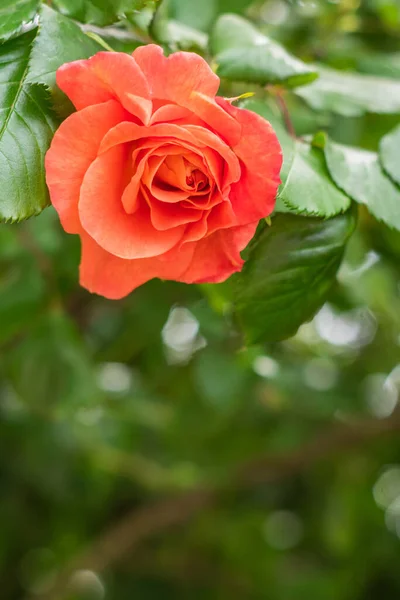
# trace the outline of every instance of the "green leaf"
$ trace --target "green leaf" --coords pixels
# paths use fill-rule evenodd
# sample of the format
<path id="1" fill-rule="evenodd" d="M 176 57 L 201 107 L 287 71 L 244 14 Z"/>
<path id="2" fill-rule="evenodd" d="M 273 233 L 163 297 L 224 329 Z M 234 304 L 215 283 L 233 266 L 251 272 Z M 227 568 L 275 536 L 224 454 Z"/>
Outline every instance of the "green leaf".
<path id="1" fill-rule="evenodd" d="M 89 56 L 95 52 L 98 46 L 80 31 L 74 23 L 46 6 L 42 7 L 40 27 L 7 42 L 0 46 L 0 83 L 9 90 L 0 100 L 0 220 L 11 221 L 19 221 L 39 213 L 48 203 L 48 194 L 45 182 L 44 165 L 44 157 L 58 123 L 53 110 L 48 87 L 55 91 L 55 70 L 63 63 L 73 59 Z"/>
<path id="2" fill-rule="evenodd" d="M 390 132 L 381 139 L 379 151 L 380 158 L 384 169 L 396 183 L 400 184 L 400 125 Z"/>
<path id="3" fill-rule="evenodd" d="M 329 171 L 336 184 L 358 203 L 366 205 L 369 211 L 379 220 L 385 222 L 388 226 L 400 229 L 400 189 L 386 176 L 381 167 L 376 153 L 335 143 L 326 138 L 324 148 L 325 155 Z"/>
<path id="4" fill-rule="evenodd" d="M 248 343 L 271 342 L 282 340 L 294 335 L 300 325 L 311 318 L 325 301 L 335 279 L 336 274 L 341 262 L 345 246 L 355 227 L 356 215 L 354 210 L 350 210 L 330 220 L 324 220 L 288 214 L 281 214 L 272 218 L 272 227 L 266 227 L 256 241 L 242 272 L 233 278 L 236 292 L 235 313 Z"/>
<path id="5" fill-rule="evenodd" d="M 112 24 L 118 21 L 124 10 L 124 0 L 54 0 L 55 6 L 64 14 L 69 17 L 84 23 L 94 24 L 100 26 L 104 26 Z"/>
<path id="6" fill-rule="evenodd" d="M 218 75 L 233 81 L 242 81 L 265 85 L 269 83 L 280 83 L 292 87 L 303 85 L 312 82 L 318 75 L 316 69 L 307 65 L 287 52 L 281 45 L 261 34 L 251 23 L 236 15 L 228 14 L 221 16 L 217 21 L 211 35 L 210 48 L 216 62 Z"/>
<path id="7" fill-rule="evenodd" d="M 55 87 L 55 72 L 64 63 L 89 57 L 104 49 L 96 42 L 83 33 L 79 26 L 68 18 L 58 13 L 44 4 L 41 9 L 40 22 L 32 47 L 28 71 L 26 75 L 26 81 L 44 83 L 54 91 Z"/>
<path id="8" fill-rule="evenodd" d="M 0 7 L 0 39 L 4 40 L 7 39 L 21 31 L 23 24 L 29 22 L 34 18 L 38 8 L 39 0 L 2 0 Z"/>
<path id="9" fill-rule="evenodd" d="M 400 52 L 392 53 L 384 53 L 362 52 L 357 62 L 357 70 L 363 73 L 377 75 L 393 79 L 400 79 Z"/>
<path id="10" fill-rule="evenodd" d="M 319 78 L 310 85 L 295 91 L 315 110 L 328 110 L 349 117 L 362 115 L 367 112 L 376 113 L 395 113 L 400 112 L 400 82 L 392 79 L 336 70 L 325 67 L 318 67 Z"/>
<path id="11" fill-rule="evenodd" d="M 205 50 L 207 46 L 208 36 L 203 32 L 189 26 L 173 18 L 173 5 L 171 0 L 163 0 L 157 9 L 152 20 L 150 27 L 150 34 L 158 43 L 167 44 L 173 50 L 183 49 L 184 50 L 190 50 L 194 49 Z"/>
<path id="12" fill-rule="evenodd" d="M 333 183 L 326 165 L 323 152 L 318 148 L 313 147 L 309 144 L 301 141 L 295 141 L 292 155 L 284 163 L 281 173 L 282 184 L 278 192 L 280 199 L 289 207 L 299 213 L 327 217 L 333 216 L 348 209 L 351 200 Z"/>

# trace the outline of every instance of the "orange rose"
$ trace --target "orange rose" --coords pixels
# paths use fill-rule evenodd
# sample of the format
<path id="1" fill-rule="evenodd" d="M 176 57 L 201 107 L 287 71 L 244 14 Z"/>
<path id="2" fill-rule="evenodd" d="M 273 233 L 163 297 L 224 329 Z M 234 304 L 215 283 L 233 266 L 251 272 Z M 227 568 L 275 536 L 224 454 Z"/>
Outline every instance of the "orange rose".
<path id="1" fill-rule="evenodd" d="M 158 45 L 149 45 L 137 48 L 132 56 L 124 53 L 100 52 L 88 60 L 81 60 L 63 65 L 57 72 L 57 83 L 78 109 L 62 123 L 55 135 L 46 157 L 46 176 L 52 202 L 66 232 L 80 235 L 82 244 L 80 282 L 87 289 L 110 298 L 121 298 L 138 286 L 155 277 L 189 283 L 220 282 L 241 269 L 243 262 L 240 253 L 254 235 L 258 221 L 273 211 L 282 159 L 278 140 L 269 123 L 254 113 L 232 106 L 228 100 L 216 96 L 220 81 L 202 58 L 194 53 L 178 52 L 166 58 Z"/>

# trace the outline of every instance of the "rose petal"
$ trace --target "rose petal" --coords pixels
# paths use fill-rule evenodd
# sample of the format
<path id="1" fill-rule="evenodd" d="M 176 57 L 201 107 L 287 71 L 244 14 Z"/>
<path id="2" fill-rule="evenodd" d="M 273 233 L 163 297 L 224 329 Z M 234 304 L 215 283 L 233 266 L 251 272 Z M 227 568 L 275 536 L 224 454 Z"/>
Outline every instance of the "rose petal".
<path id="1" fill-rule="evenodd" d="M 45 158 L 46 180 L 50 193 L 52 203 L 59 215 L 63 228 L 69 233 L 78 233 L 81 229 L 78 211 L 78 203 L 81 184 L 84 176 L 91 163 L 95 160 L 101 141 L 106 133 L 118 123 L 126 117 L 126 112 L 116 100 L 111 100 L 102 104 L 88 107 L 68 117 L 60 126 L 56 132 Z"/>
<path id="2" fill-rule="evenodd" d="M 137 47 L 132 55 L 142 71 L 149 84 L 150 90 L 153 98 L 169 100 L 181 106 L 182 98 L 189 98 L 193 91 L 197 91 L 207 96 L 214 97 L 218 91 L 220 80 L 213 72 L 205 60 L 195 53 L 183 52 L 176 52 L 165 58 L 161 47 L 153 44 Z"/>
<path id="3" fill-rule="evenodd" d="M 150 121 L 150 124 L 154 124 L 164 122 L 173 122 L 183 120 L 187 120 L 192 114 L 190 110 L 186 108 L 179 106 L 175 104 L 170 104 L 168 103 L 155 110 L 153 105 L 153 114 Z"/>
<path id="4" fill-rule="evenodd" d="M 163 255 L 163 260 L 156 258 L 150 258 L 130 260 L 122 259 L 106 251 L 93 240 L 87 233 L 83 232 L 81 236 L 82 250 L 80 269 L 80 284 L 91 292 L 96 293 L 111 299 L 120 299 L 145 282 L 156 277 L 164 279 L 177 279 L 187 268 L 190 263 L 194 249 L 188 245 L 185 249 L 178 252 L 174 251 Z"/>
<path id="5" fill-rule="evenodd" d="M 157 231 L 151 223 L 149 208 L 142 204 L 134 214 L 127 214 L 123 207 L 121 199 L 124 183 L 124 167 L 127 161 L 129 149 L 126 145 L 119 145 L 98 156 L 87 171 L 82 184 L 79 203 L 79 214 L 83 228 L 106 250 L 120 257 L 129 259 L 153 257 L 168 251 L 180 241 L 184 233 L 184 226 L 174 228 L 164 232 Z"/>
<path id="6" fill-rule="evenodd" d="M 244 226 L 238 227 L 216 232 L 208 237 L 194 243 L 195 249 L 192 261 L 184 274 L 179 277 L 179 281 L 187 283 L 218 283 L 224 281 L 235 272 L 240 271 L 244 262 L 240 255 L 240 251 L 245 248 L 254 235 L 258 222 Z M 186 244 L 183 244 L 182 249 L 183 251 Z"/>
<path id="7" fill-rule="evenodd" d="M 226 185 L 239 180 L 241 173 L 239 162 L 234 152 L 216 135 L 210 131 L 204 128 L 192 125 L 186 125 L 185 129 L 192 134 L 195 139 L 204 147 L 203 153 L 207 161 L 214 178 L 219 184 L 222 190 Z M 222 164 L 211 150 L 214 150 L 223 160 Z"/>
<path id="8" fill-rule="evenodd" d="M 174 124 L 157 124 L 150 127 L 140 126 L 134 123 L 126 121 L 109 130 L 101 145 L 100 152 L 104 152 L 115 145 L 137 140 L 144 139 L 146 144 L 155 145 L 154 138 L 164 138 L 171 143 L 172 142 L 177 145 L 181 142 L 185 142 L 191 145 L 192 147 L 201 146 L 201 143 L 197 144 L 196 138 L 185 128 Z"/>
<path id="9" fill-rule="evenodd" d="M 276 135 L 270 123 L 252 111 L 236 108 L 222 98 L 217 98 L 218 103 L 242 125 L 242 135 L 240 142 L 232 149 L 241 162 L 241 179 L 231 187 L 230 198 L 239 223 L 248 223 L 268 216 L 274 209 L 277 191 L 280 180 L 279 175 L 282 163 L 282 151 Z"/>
<path id="10" fill-rule="evenodd" d="M 78 60 L 61 66 L 57 71 L 56 77 L 58 86 L 66 93 L 78 110 L 96 104 L 112 99 L 118 99 L 127 110 L 145 123 L 149 122 L 152 111 L 149 88 L 145 77 L 132 56 L 121 52 L 100 52 L 87 60 Z"/>

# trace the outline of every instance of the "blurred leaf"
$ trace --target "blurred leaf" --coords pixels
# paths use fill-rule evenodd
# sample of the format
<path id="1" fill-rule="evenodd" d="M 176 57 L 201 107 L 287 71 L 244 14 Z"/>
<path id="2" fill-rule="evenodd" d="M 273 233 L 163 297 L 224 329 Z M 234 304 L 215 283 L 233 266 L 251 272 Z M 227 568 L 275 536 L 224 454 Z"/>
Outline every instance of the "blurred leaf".
<path id="1" fill-rule="evenodd" d="M 293 153 L 289 160 L 285 162 L 281 175 L 283 183 L 278 192 L 279 196 L 288 207 L 293 209 L 300 213 L 319 216 L 330 217 L 346 210 L 350 204 L 350 200 L 333 182 L 326 166 L 323 153 L 319 148 L 315 148 L 302 141 L 295 141 Z"/>
<path id="2" fill-rule="evenodd" d="M 44 281 L 34 258 L 25 254 L 16 260 L 1 261 L 0 290 L 0 342 L 4 343 L 30 326 L 43 307 L 45 287 Z"/>
<path id="3" fill-rule="evenodd" d="M 193 29 L 207 32 L 216 16 L 218 8 L 218 0 L 202 0 L 202 2 L 189 2 L 186 0 L 170 0 L 169 4 L 170 6 L 171 18 Z"/>
<path id="4" fill-rule="evenodd" d="M 384 169 L 396 183 L 400 184 L 400 126 L 398 126 L 381 139 L 379 151 L 380 158 Z"/>
<path id="5" fill-rule="evenodd" d="M 69 17 L 84 23 L 94 24 L 100 26 L 105 26 L 117 22 L 126 10 L 140 10 L 150 4 L 150 0 L 94 0 L 54 0 L 54 5 L 64 14 Z"/>
<path id="6" fill-rule="evenodd" d="M 215 58 L 218 75 L 234 81 L 243 81 L 265 85 L 269 83 L 281 83 L 288 86 L 293 87 L 310 83 L 318 76 L 316 69 L 307 65 L 287 52 L 281 45 L 260 33 L 251 23 L 236 15 L 228 14 L 220 17 L 217 21 L 211 34 L 210 45 L 211 51 Z"/>
<path id="7" fill-rule="evenodd" d="M 46 86 L 55 87 L 55 70 L 63 63 L 76 58 L 81 58 L 95 52 L 98 46 L 82 33 L 73 22 L 55 12 L 47 6 L 43 6 L 39 28 L 9 41 L 0 46 L 0 58 L 3 64 L 0 77 L 1 84 L 8 86 L 8 92 L 0 100 L 0 186 L 1 190 L 0 211 L 0 219 L 8 221 L 19 221 L 39 213 L 49 202 L 44 173 L 44 157 L 58 123 L 55 113 L 52 109 L 50 95 Z"/>
<path id="8" fill-rule="evenodd" d="M 350 72 L 339 71 L 325 67 L 318 67 L 319 78 L 310 85 L 296 91 L 314 110 L 329 110 L 344 116 L 359 116 L 366 112 L 379 113 L 395 113 L 400 112 L 400 82 L 387 78 Z"/>
<path id="9" fill-rule="evenodd" d="M 27 337 L 5 357 L 3 367 L 8 374 L 16 392 L 24 401 L 33 406 L 39 411 L 49 409 L 59 413 L 73 413 L 77 408 L 92 407 L 94 402 L 99 399 L 100 395 L 96 387 L 89 358 L 81 341 L 73 325 L 66 316 L 56 311 L 52 311 L 38 320 Z"/>
<path id="10" fill-rule="evenodd" d="M 357 70 L 363 73 L 371 74 L 394 79 L 400 79 L 400 52 L 392 53 L 368 53 L 364 51 L 357 61 Z"/>
<path id="11" fill-rule="evenodd" d="M 271 227 L 266 227 L 252 249 L 251 254 L 241 273 L 233 277 L 236 293 L 235 311 L 248 343 L 267 342 L 281 340 L 294 335 L 300 325 L 311 318 L 324 302 L 335 280 L 335 276 L 340 265 L 346 243 L 354 230 L 356 219 L 354 209 L 327 221 L 319 219 L 286 214 L 278 215 L 273 218 Z"/>
<path id="12" fill-rule="evenodd" d="M 374 216 L 391 227 L 400 228 L 400 191 L 385 174 L 381 168 L 377 154 L 363 149 L 346 146 L 335 143 L 324 135 L 324 150 L 328 168 L 331 175 L 337 186 L 343 190 L 353 199 L 361 204 L 365 204 Z"/>
<path id="13" fill-rule="evenodd" d="M 27 23 L 33 19 L 37 11 L 39 0 L 3 0 L 0 4 L 0 39 L 6 39 L 21 31 L 23 24 Z"/>
<path id="14" fill-rule="evenodd" d="M 169 0 L 163 0 L 156 11 L 150 26 L 150 33 L 157 42 L 171 46 L 172 50 L 181 49 L 187 50 L 194 49 L 199 49 L 204 50 L 207 45 L 207 35 L 200 31 L 181 22 L 173 17 L 173 3 Z"/>

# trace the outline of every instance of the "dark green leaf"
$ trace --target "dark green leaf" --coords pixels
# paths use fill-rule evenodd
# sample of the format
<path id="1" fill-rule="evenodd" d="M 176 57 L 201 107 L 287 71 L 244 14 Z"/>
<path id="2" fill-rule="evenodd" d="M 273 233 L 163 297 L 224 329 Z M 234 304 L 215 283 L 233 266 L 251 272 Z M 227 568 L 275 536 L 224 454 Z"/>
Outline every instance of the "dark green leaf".
<path id="1" fill-rule="evenodd" d="M 288 214 L 274 217 L 271 226 L 264 229 L 254 246 L 242 272 L 234 277 L 236 293 L 235 311 L 248 343 L 267 342 L 282 340 L 294 334 L 302 323 L 310 319 L 324 302 L 333 283 L 342 258 L 345 245 L 354 230 L 356 218 L 355 211 L 351 210 L 330 220 L 324 220 Z"/>
<path id="2" fill-rule="evenodd" d="M 223 15 L 217 20 L 211 36 L 210 46 L 216 62 L 218 75 L 234 81 L 243 81 L 265 85 L 269 83 L 280 83 L 293 87 L 309 83 L 317 77 L 316 69 L 307 65 L 287 52 L 281 45 L 263 35 L 245 19 L 235 15 Z"/>
<path id="3" fill-rule="evenodd" d="M 317 110 L 328 110 L 346 116 L 359 116 L 366 112 L 377 113 L 395 113 L 400 112 L 400 83 L 392 79 L 350 72 L 339 71 L 325 67 L 318 67 L 319 78 L 310 85 L 296 91 L 311 107 Z"/>
<path id="4" fill-rule="evenodd" d="M 381 161 L 384 169 L 396 183 L 400 184 L 400 126 L 398 126 L 381 139 L 379 152 Z"/>
<path id="5" fill-rule="evenodd" d="M 8 93 L 4 95 L 0 101 L 1 116 L 0 121 L 0 220 L 19 221 L 38 213 L 49 203 L 44 173 L 44 157 L 57 125 L 48 88 L 55 91 L 55 71 L 63 62 L 92 55 L 99 47 L 91 40 L 71 21 L 44 5 L 41 14 L 40 27 L 7 42 L 0 46 L 0 61 L 2 65 L 0 72 L 0 83 L 8 87 Z"/>
<path id="6" fill-rule="evenodd" d="M 43 4 L 40 17 L 40 25 L 32 47 L 31 56 L 26 81 L 44 83 L 54 90 L 55 86 L 55 72 L 64 63 L 79 59 L 90 57 L 103 48 L 96 42 L 83 33 L 79 26 L 69 19 L 58 13 L 47 6 Z"/>
<path id="7" fill-rule="evenodd" d="M 34 17 L 38 8 L 39 0 L 2 0 L 0 7 L 0 39 L 4 40 L 21 31 L 23 24 L 31 21 Z"/>
<path id="8" fill-rule="evenodd" d="M 326 138 L 324 148 L 328 169 L 335 183 L 357 202 L 367 206 L 369 211 L 378 219 L 395 228 L 400 229 L 400 189 L 386 176 L 381 167 L 376 153 L 335 143 Z"/>

